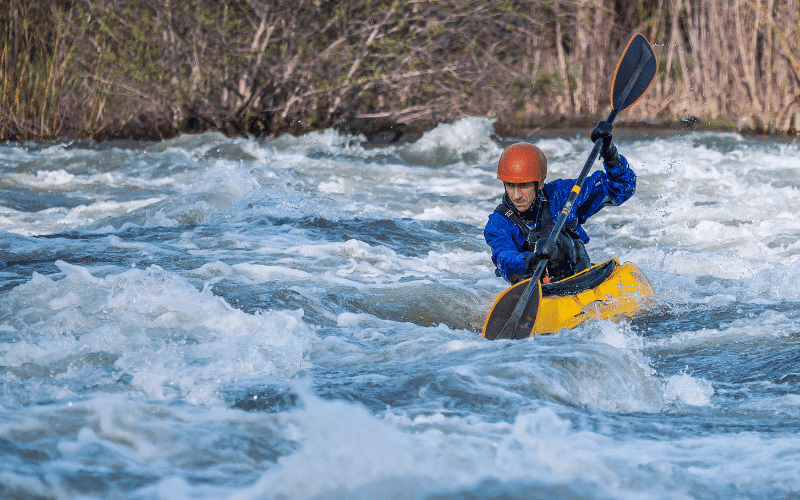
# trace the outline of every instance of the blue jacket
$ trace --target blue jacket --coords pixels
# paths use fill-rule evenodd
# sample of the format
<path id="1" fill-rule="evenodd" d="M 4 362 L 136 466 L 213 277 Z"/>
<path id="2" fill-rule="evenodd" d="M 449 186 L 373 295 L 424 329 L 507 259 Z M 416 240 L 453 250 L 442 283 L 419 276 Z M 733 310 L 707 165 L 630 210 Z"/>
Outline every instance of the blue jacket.
<path id="1" fill-rule="evenodd" d="M 604 171 L 596 171 L 587 178 L 565 222 L 565 227 L 569 226 L 574 227 L 581 240 L 586 244 L 590 238 L 581 226 L 586 220 L 606 206 L 617 206 L 625 202 L 634 194 L 636 185 L 636 176 L 624 156 L 620 155 L 621 165 L 604 163 Z M 490 215 L 484 231 L 485 240 L 492 250 L 492 260 L 497 268 L 497 274 L 508 281 L 514 276 L 523 276 L 527 274 L 524 257 L 527 252 L 526 237 L 515 223 L 500 213 L 494 212 Z M 542 191 L 549 201 L 550 213 L 555 222 L 567 201 L 575 182 L 575 179 L 558 179 L 544 185 Z"/>

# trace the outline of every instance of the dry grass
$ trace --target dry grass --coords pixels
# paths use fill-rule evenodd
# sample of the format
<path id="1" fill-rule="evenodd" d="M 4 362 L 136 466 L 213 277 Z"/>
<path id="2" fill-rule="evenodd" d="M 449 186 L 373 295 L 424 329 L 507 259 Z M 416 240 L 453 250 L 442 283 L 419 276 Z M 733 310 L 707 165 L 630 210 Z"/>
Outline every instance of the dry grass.
<path id="1" fill-rule="evenodd" d="M 469 115 L 498 117 L 498 131 L 523 136 L 544 127 L 588 124 L 607 115 L 609 83 L 622 48 L 633 33 L 642 31 L 654 45 L 661 66 L 655 83 L 640 103 L 620 118 L 620 123 L 633 120 L 691 123 L 770 133 L 798 134 L 800 109 L 800 0 L 481 0 L 314 0 L 200 0 L 166 3 L 159 0 L 9 0 L 0 4 L 0 140 L 69 136 L 102 139 L 126 137 L 164 138 L 178 133 L 214 129 L 230 134 L 276 135 L 330 127 L 357 130 L 386 139 Z"/>

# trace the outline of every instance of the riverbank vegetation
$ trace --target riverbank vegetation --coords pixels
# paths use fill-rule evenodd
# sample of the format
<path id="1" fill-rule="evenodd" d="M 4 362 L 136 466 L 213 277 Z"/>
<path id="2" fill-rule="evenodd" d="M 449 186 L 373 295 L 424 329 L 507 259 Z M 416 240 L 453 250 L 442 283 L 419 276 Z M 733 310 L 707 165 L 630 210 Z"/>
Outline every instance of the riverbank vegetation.
<path id="1" fill-rule="evenodd" d="M 618 58 L 632 34 L 641 31 L 653 44 L 660 63 L 657 78 L 642 100 L 616 123 L 677 125 L 795 135 L 800 127 L 800 0 L 393 0 L 8 0 L 0 5 L 0 140 L 76 137 L 100 140 L 119 138 L 160 138 L 212 129 L 231 134 L 270 136 L 334 127 L 384 141 L 412 136 L 441 122 L 451 122 L 465 116 L 493 116 L 499 135 L 525 137 L 543 129 L 589 125 L 609 114 L 608 90 Z"/>

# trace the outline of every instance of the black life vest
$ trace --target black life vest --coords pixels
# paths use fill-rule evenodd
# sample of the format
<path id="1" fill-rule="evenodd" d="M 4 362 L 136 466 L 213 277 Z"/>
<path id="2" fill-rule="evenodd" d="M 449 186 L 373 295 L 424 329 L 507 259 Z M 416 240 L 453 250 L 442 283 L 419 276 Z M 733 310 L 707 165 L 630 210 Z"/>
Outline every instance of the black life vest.
<path id="1" fill-rule="evenodd" d="M 519 250 L 520 252 L 533 251 L 533 245 L 539 239 L 548 238 L 555 225 L 549 209 L 549 202 L 544 194 L 540 192 L 535 210 L 530 209 L 521 215 L 514 207 L 506 193 L 502 203 L 496 207 L 495 211 L 506 217 L 516 224 L 525 238 L 525 242 Z M 577 222 L 565 223 L 558 235 L 556 240 L 557 246 L 564 256 L 560 261 L 547 263 L 546 272 L 552 281 L 561 280 L 591 267 L 591 261 L 584 245 L 577 232 Z M 527 279 L 530 275 L 512 281 L 512 283 Z"/>

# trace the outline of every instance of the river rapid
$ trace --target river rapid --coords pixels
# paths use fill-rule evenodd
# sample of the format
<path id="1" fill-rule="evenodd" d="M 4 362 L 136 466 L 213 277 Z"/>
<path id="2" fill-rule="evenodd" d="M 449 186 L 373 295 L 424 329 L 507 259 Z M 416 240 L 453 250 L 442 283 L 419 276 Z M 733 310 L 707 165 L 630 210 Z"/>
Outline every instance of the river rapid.
<path id="1" fill-rule="evenodd" d="M 666 499 L 797 498 L 800 490 L 800 147 L 797 139 L 753 138 L 727 133 L 626 133 L 621 125 L 614 139 L 639 176 L 636 195 L 622 206 L 605 208 L 584 226 L 591 238 L 588 249 L 595 263 L 613 257 L 639 265 L 658 293 L 639 318 L 599 322 L 522 341 L 486 341 L 479 336 L 483 320 L 505 283 L 495 276 L 482 228 L 503 194 L 495 163 L 511 138 L 493 138 L 491 120 L 470 118 L 433 129 L 413 144 L 367 145 L 360 137 L 324 132 L 265 140 L 205 133 L 159 142 L 35 142 L 0 144 L 0 497 L 7 499 L 464 499 L 483 498 Z M 549 179 L 576 177 L 592 146 L 586 134 L 530 139 L 549 156 Z"/>

